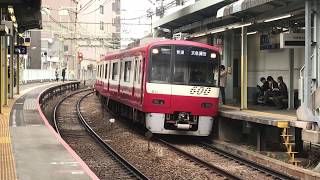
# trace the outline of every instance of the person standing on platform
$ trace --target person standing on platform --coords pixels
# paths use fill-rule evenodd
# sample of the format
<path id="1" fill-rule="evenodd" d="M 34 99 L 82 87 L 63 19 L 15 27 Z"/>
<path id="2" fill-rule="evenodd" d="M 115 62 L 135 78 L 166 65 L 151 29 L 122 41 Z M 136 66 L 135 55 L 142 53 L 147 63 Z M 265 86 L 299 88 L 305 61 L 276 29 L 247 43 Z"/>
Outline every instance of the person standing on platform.
<path id="1" fill-rule="evenodd" d="M 66 68 L 63 68 L 62 71 L 62 79 L 64 83 L 65 80 Z"/>
<path id="2" fill-rule="evenodd" d="M 55 73 L 56 80 L 58 83 L 58 68 L 56 68 Z"/>
<path id="3" fill-rule="evenodd" d="M 227 72 L 224 65 L 221 65 L 220 68 L 220 89 L 222 101 L 223 104 L 225 104 L 225 90 L 227 78 Z"/>

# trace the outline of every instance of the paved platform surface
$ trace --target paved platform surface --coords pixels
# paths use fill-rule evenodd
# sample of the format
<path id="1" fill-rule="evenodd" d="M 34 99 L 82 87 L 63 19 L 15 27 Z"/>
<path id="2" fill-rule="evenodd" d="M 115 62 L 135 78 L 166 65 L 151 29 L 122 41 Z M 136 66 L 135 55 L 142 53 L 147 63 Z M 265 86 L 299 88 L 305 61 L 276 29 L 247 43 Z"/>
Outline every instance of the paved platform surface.
<path id="1" fill-rule="evenodd" d="M 48 129 L 41 118 L 37 109 L 37 98 L 40 92 L 46 88 L 57 84 L 55 83 L 45 83 L 43 84 L 36 84 L 25 86 L 26 88 L 21 87 L 21 96 L 15 96 L 16 100 L 10 100 L 8 106 L 0 117 L 0 179 L 40 180 L 47 179 L 90 179 L 90 176 L 83 169 L 80 163 L 70 153 Z"/>
<path id="2" fill-rule="evenodd" d="M 312 124 L 311 122 L 303 121 L 298 121 L 294 110 L 273 110 L 269 108 L 254 107 L 250 108 L 255 110 L 242 110 L 238 107 L 226 105 L 222 105 L 219 111 L 219 115 L 222 117 L 231 118 L 231 119 L 247 121 L 262 124 L 274 126 L 280 126 L 281 123 L 288 123 L 289 125 L 290 126 L 305 129 Z"/>

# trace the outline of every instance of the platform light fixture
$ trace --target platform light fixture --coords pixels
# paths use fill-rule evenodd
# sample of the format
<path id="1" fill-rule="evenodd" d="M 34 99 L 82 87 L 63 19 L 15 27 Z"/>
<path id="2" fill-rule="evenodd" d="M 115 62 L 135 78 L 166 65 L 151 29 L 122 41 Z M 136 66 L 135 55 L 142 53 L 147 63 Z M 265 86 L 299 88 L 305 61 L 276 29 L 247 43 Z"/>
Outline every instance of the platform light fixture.
<path id="1" fill-rule="evenodd" d="M 257 33 L 257 31 L 253 31 L 255 32 L 250 32 L 246 34 L 248 35 L 252 35 Z"/>
<path id="2" fill-rule="evenodd" d="M 265 20 L 262 22 L 270 22 L 279 20 L 291 17 L 294 16 L 292 14 L 288 14 L 286 15 L 280 16 Z"/>
<path id="3" fill-rule="evenodd" d="M 8 10 L 9 14 L 14 14 L 14 10 L 13 7 L 9 6 L 11 7 L 8 7 Z"/>

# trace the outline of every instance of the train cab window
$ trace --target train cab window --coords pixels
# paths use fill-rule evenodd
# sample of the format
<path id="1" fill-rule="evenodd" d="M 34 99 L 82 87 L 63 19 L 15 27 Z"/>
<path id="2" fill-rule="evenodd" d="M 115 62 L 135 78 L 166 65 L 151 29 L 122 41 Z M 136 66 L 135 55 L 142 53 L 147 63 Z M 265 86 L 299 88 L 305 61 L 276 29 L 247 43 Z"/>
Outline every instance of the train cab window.
<path id="1" fill-rule="evenodd" d="M 107 79 L 108 69 L 108 64 L 105 64 L 105 79 Z"/>
<path id="2" fill-rule="evenodd" d="M 118 78 L 118 62 L 116 62 L 112 64 L 112 80 L 117 80 Z"/>
<path id="3" fill-rule="evenodd" d="M 124 82 L 130 82 L 131 68 L 131 61 L 128 61 L 124 63 Z"/>
<path id="4" fill-rule="evenodd" d="M 171 46 L 158 46 L 160 47 L 155 47 L 151 49 L 151 65 L 149 71 L 149 81 L 152 82 L 165 83 L 169 83 L 170 77 L 170 71 L 171 51 Z"/>
<path id="5" fill-rule="evenodd" d="M 201 86 L 217 86 L 218 82 L 216 78 L 217 74 L 218 65 L 219 63 L 217 54 L 213 52 L 208 49 L 198 47 L 190 46 L 176 46 L 174 55 L 173 76 L 173 83 L 176 84 L 186 85 Z"/>

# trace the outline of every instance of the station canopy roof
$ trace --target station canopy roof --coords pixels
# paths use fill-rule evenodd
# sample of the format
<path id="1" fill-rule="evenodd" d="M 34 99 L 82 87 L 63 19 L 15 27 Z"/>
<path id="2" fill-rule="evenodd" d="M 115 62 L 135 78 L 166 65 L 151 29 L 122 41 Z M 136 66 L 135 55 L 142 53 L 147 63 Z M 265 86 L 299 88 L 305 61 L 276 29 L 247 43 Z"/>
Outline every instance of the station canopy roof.
<path id="1" fill-rule="evenodd" d="M 166 16 L 162 18 L 154 24 L 154 27 L 158 27 L 170 29 L 174 32 L 185 32 L 195 27 L 190 26 L 198 21 L 201 26 L 208 25 L 207 28 L 212 29 L 210 28 L 221 27 L 230 24 L 245 21 L 254 21 L 256 20 L 274 17 L 283 14 L 296 11 L 303 9 L 304 5 L 304 1 L 300 0 L 213 0 L 209 1 L 199 1 L 176 12 L 170 15 Z"/>
<path id="2" fill-rule="evenodd" d="M 200 21 L 207 17 L 214 16 L 216 15 L 216 11 L 226 5 L 230 4 L 230 2 L 234 2 L 236 0 L 211 0 L 203 1 L 205 0 L 201 0 L 197 2 L 180 10 L 162 18 L 157 21 L 153 26 L 154 27 L 160 27 L 170 29 L 174 29 L 180 27 L 184 25 L 194 23 L 192 22 Z"/>
<path id="3" fill-rule="evenodd" d="M 18 31 L 20 32 L 24 32 L 25 30 L 34 29 L 38 29 L 42 28 L 41 4 L 41 0 L 0 0 L 0 7 L 4 7 L 13 6 L 18 25 Z"/>

